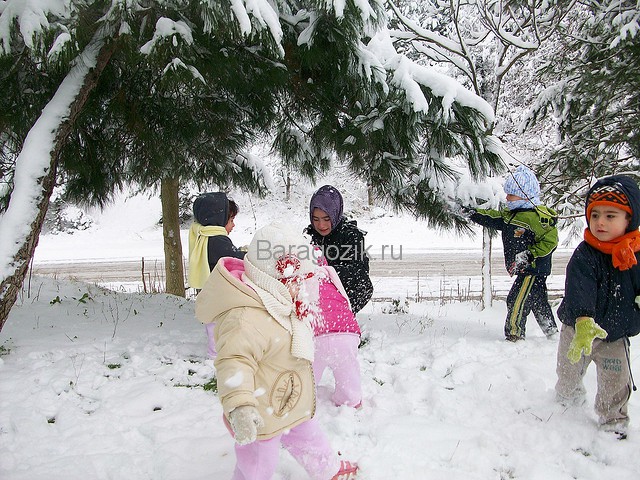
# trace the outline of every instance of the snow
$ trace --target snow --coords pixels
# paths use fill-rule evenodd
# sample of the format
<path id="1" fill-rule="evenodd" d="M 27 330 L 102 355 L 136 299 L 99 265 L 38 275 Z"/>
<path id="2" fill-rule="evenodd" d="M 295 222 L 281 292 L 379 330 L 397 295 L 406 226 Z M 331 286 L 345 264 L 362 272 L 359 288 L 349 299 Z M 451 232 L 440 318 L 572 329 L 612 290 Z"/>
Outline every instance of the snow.
<path id="1" fill-rule="evenodd" d="M 17 0 L 10 2 L 3 2 L 0 6 L 0 53 L 11 53 L 10 36 L 10 25 L 15 21 L 18 25 L 20 33 L 27 47 L 32 49 L 34 46 L 33 41 L 43 29 L 49 28 L 49 23 L 48 16 L 57 17 L 65 17 L 72 9 L 68 0 Z"/>
<path id="2" fill-rule="evenodd" d="M 258 25 L 262 28 L 267 28 L 278 46 L 281 55 L 285 54 L 281 42 L 283 35 L 278 15 L 274 10 L 274 6 L 265 0 L 231 0 L 231 4 L 232 10 L 240 26 L 243 35 L 248 36 L 252 31 L 254 26 Z M 255 19 L 255 25 L 252 21 L 250 15 Z"/>
<path id="3" fill-rule="evenodd" d="M 381 30 L 371 40 L 368 45 L 368 49 L 378 58 L 382 61 L 388 71 L 392 72 L 392 82 L 403 91 L 415 112 L 428 112 L 428 102 L 421 90 L 420 86 L 426 86 L 437 96 L 442 98 L 442 108 L 445 121 L 449 121 L 453 118 L 452 105 L 454 101 L 461 105 L 472 108 L 481 113 L 487 124 L 492 124 L 494 120 L 494 113 L 492 108 L 485 100 L 466 89 L 459 83 L 455 79 L 413 62 L 403 55 L 397 53 L 388 30 Z"/>
<path id="4" fill-rule="evenodd" d="M 194 319 L 194 302 L 161 294 L 119 293 L 91 284 L 34 276 L 26 285 L 0 336 L 0 476 L 3 480 L 74 479 L 197 480 L 230 479 L 234 464 L 233 443 L 221 420 L 222 409 L 214 393 L 204 388 L 214 376 L 213 362 L 206 358 L 205 328 Z M 475 301 L 460 302 L 453 294 L 437 301 L 415 302 L 410 296 L 396 303 L 372 302 L 358 316 L 366 344 L 359 350 L 365 402 L 360 410 L 334 406 L 329 399 L 332 377 L 328 371 L 319 385 L 317 415 L 335 449 L 361 467 L 361 480 L 415 479 L 480 480 L 497 479 L 566 480 L 637 479 L 640 465 L 639 395 L 632 395 L 628 409 L 632 420 L 628 440 L 620 441 L 597 429 L 593 406 L 596 370 L 591 366 L 586 377 L 588 403 L 583 407 L 565 408 L 554 402 L 556 339 L 547 340 L 530 317 L 526 341 L 515 344 L 503 341 L 504 301 L 482 312 Z M 104 213 L 93 212 L 94 226 L 73 234 L 43 235 L 36 251 L 36 262 L 53 262 L 76 258 L 80 260 L 163 256 L 158 202 L 154 199 L 124 196 Z M 366 211 L 357 200 L 363 193 L 356 184 L 344 191 L 347 210 L 355 212 L 361 226 L 369 231 L 367 240 L 377 245 L 402 243 L 409 250 L 437 255 L 448 250 L 480 252 L 480 234 L 472 238 L 428 230 L 424 224 L 379 208 Z M 301 228 L 309 221 L 305 200 L 316 187 L 300 185 L 289 203 L 272 196 L 260 201 L 234 193 L 241 210 L 231 236 L 236 245 L 247 244 L 256 228 L 278 216 Z M 309 478 L 288 453 L 282 451 L 276 480 Z M 631 349 L 631 365 L 639 372 L 638 352 Z M 394 285 L 376 284 L 380 294 Z"/>
<path id="5" fill-rule="evenodd" d="M 174 37 L 174 42 L 175 44 L 175 39 L 174 35 L 178 35 L 189 45 L 193 43 L 193 37 L 190 27 L 183 21 L 177 21 L 177 22 L 165 17 L 161 17 L 156 23 L 155 30 L 152 38 L 140 48 L 140 52 L 146 55 L 151 54 L 158 42 L 167 38 L 168 37 Z"/>

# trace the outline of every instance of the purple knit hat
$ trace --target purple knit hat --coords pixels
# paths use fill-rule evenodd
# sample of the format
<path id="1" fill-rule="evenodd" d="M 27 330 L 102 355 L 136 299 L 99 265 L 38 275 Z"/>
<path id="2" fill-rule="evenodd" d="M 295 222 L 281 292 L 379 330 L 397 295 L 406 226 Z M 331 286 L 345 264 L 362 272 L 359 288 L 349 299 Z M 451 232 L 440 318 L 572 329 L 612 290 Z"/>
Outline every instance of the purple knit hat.
<path id="1" fill-rule="evenodd" d="M 339 191 L 334 187 L 330 185 L 324 185 L 317 190 L 311 197 L 309 209 L 310 213 L 310 220 L 313 224 L 313 212 L 315 208 L 319 208 L 328 214 L 331 222 L 332 229 L 335 228 L 342 218 L 343 214 L 343 198 Z"/>

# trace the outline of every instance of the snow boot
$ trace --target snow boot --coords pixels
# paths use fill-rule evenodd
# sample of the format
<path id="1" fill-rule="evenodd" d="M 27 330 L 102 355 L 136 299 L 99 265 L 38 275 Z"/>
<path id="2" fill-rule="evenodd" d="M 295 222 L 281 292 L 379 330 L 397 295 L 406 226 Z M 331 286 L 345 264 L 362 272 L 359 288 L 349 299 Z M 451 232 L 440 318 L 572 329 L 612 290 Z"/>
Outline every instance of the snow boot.
<path id="1" fill-rule="evenodd" d="M 358 469 L 357 465 L 352 463 L 348 461 L 341 461 L 339 470 L 336 474 L 331 480 L 354 480 L 357 478 L 356 475 Z"/>

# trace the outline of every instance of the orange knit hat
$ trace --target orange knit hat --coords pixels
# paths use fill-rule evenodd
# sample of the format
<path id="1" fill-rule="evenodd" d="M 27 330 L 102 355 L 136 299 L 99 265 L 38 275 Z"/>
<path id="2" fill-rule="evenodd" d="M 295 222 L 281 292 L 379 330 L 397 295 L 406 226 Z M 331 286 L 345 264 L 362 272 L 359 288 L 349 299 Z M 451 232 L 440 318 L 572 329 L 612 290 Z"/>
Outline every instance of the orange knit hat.
<path id="1" fill-rule="evenodd" d="M 615 184 L 604 184 L 597 187 L 590 192 L 587 200 L 586 217 L 589 219 L 593 207 L 600 205 L 614 207 L 622 210 L 632 215 L 633 211 L 628 198 L 624 191 Z"/>

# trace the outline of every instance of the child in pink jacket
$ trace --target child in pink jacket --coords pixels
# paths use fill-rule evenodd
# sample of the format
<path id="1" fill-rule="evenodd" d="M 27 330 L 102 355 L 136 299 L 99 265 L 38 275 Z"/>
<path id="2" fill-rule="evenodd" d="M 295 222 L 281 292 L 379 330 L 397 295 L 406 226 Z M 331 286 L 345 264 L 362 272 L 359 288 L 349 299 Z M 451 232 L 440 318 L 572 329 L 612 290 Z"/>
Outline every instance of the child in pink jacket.
<path id="1" fill-rule="evenodd" d="M 335 390 L 331 398 L 336 406 L 347 405 L 358 409 L 362 403 L 361 378 L 359 362 L 357 357 L 361 331 L 355 316 L 351 309 L 347 294 L 334 268 L 328 265 L 324 257 L 319 257 L 318 262 L 319 296 L 317 310 L 317 314 L 312 322 L 315 338 L 315 349 L 313 367 L 315 381 L 318 385 L 327 366 L 332 371 L 335 381 Z"/>

